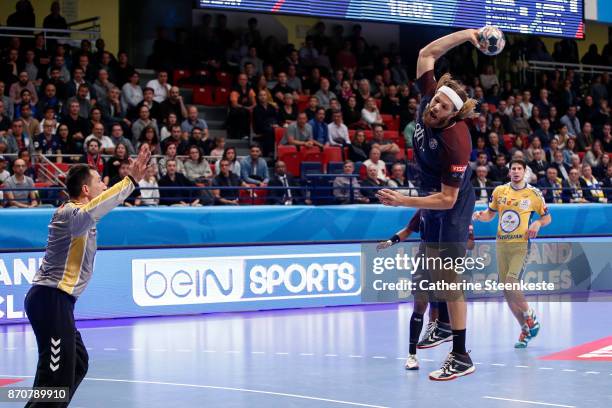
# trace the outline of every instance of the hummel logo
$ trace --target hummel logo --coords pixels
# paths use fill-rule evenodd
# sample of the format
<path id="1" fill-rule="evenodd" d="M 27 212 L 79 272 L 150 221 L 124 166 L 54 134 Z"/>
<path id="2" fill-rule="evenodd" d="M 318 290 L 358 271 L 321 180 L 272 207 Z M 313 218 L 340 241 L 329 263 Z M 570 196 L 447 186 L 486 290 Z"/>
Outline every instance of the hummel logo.
<path id="1" fill-rule="evenodd" d="M 61 349 L 60 345 L 61 341 L 61 338 L 57 339 L 57 340 L 52 337 L 51 340 L 51 354 L 52 352 L 51 358 L 50 369 L 54 372 L 58 370 L 60 366 L 59 362 L 61 357 L 60 355 Z"/>

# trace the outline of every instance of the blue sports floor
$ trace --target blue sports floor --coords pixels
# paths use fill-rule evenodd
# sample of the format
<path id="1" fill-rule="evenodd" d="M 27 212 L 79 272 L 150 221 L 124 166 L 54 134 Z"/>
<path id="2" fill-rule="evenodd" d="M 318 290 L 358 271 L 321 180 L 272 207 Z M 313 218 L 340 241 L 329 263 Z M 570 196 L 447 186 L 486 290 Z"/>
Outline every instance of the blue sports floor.
<path id="1" fill-rule="evenodd" d="M 520 330 L 504 303 L 494 302 L 469 304 L 468 347 L 478 370 L 473 375 L 440 384 L 427 379 L 428 372 L 437 369 L 450 348 L 449 343 L 434 349 L 419 351 L 421 371 L 406 372 L 403 367 L 408 347 L 408 324 L 412 308 L 410 304 L 364 306 L 205 315 L 186 317 L 115 320 L 80 323 L 80 329 L 90 354 L 90 369 L 74 398 L 71 407 L 361 407 L 481 407 L 485 408 L 526 407 L 565 407 L 612 408 L 612 361 L 546 361 L 538 358 L 589 342 L 612 336 L 612 303 L 532 303 L 543 325 L 539 335 L 524 351 L 512 348 Z M 37 357 L 35 339 L 28 325 L 0 327 L 0 379 L 20 379 L 13 386 L 31 386 Z M 7 407 L 23 404 L 0 404 Z"/>

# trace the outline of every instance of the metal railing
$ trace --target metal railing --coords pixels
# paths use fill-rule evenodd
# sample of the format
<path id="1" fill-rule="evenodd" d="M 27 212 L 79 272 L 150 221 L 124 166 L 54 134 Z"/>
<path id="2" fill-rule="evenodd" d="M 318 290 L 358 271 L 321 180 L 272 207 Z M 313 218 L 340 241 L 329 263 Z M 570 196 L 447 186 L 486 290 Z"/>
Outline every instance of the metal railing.
<path id="1" fill-rule="evenodd" d="M 562 72 L 566 71 L 568 69 L 572 69 L 579 74 L 592 74 L 612 73 L 612 66 L 579 64 L 570 63 L 528 60 L 524 69 L 535 72 L 546 71 L 554 71 L 558 70 Z"/>
<path id="2" fill-rule="evenodd" d="M 42 34 L 47 47 L 47 40 L 56 40 L 60 43 L 72 43 L 76 46 L 83 39 L 87 39 L 94 42 L 101 36 L 101 17 L 94 17 L 69 23 L 68 27 L 79 26 L 86 23 L 90 25 L 77 29 L 54 29 L 39 27 L 24 27 L 0 26 L 0 37 L 34 38 L 36 34 Z"/>

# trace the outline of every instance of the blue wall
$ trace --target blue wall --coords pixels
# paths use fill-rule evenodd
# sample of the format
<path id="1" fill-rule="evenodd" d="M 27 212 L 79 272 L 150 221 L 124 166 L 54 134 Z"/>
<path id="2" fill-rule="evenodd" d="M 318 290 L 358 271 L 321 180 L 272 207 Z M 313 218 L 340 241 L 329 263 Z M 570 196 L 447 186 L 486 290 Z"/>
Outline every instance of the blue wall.
<path id="1" fill-rule="evenodd" d="M 384 207 L 377 205 L 353 205 L 349 206 L 298 206 L 294 207 L 276 206 L 176 208 L 119 208 L 114 210 L 99 223 L 98 244 L 102 246 L 126 246 L 215 244 L 240 243 L 286 242 L 348 240 L 355 241 L 387 238 L 407 223 L 413 213 L 413 209 Z M 612 235 L 612 205 L 596 204 L 575 205 L 549 205 L 554 223 L 541 230 L 541 234 L 549 236 L 594 235 Z M 18 210 L 2 209 L 0 213 L 0 249 L 21 249 L 44 248 L 46 244 L 47 228 L 53 209 L 24 209 Z M 476 237 L 495 235 L 496 221 L 490 223 L 475 223 Z"/>

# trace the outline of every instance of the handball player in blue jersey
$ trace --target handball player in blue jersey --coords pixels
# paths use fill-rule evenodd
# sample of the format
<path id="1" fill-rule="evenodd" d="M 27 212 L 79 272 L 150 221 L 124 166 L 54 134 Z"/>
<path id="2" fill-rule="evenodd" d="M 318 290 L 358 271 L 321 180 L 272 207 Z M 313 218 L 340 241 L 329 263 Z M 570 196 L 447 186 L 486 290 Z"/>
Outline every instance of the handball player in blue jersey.
<path id="1" fill-rule="evenodd" d="M 465 120 L 473 115 L 477 102 L 469 98 L 462 85 L 452 79 L 448 73 L 436 81 L 434 77 L 434 66 L 437 59 L 456 46 L 469 42 L 479 47 L 477 30 L 470 29 L 453 33 L 430 43 L 420 51 L 417 66 L 417 83 L 422 95 L 413 139 L 414 155 L 420 173 L 422 197 L 407 197 L 396 191 L 385 189 L 378 191 L 379 200 L 385 205 L 421 208 L 421 238 L 427 247 L 427 256 L 432 258 L 455 259 L 464 257 L 475 200 L 475 196 L 470 181 L 471 170 L 468 163 L 472 147 L 470 133 Z M 466 322 L 467 308 L 462 291 L 443 290 L 435 293 L 438 299 L 446 302 L 449 313 L 453 345 L 452 350 L 440 369 L 429 373 L 430 380 L 445 381 L 473 373 L 475 368 L 466 350 Z M 449 269 L 438 271 L 429 271 L 431 281 L 451 283 L 463 280 L 460 275 Z"/>

